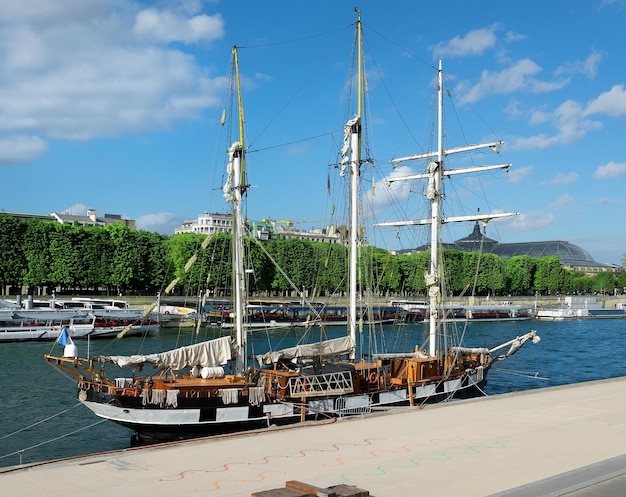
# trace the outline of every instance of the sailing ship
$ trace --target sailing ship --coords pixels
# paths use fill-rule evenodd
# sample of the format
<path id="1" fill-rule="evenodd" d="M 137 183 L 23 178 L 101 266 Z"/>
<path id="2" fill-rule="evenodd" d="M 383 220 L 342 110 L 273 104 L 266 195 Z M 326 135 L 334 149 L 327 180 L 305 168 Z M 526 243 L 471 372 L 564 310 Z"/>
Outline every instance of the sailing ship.
<path id="1" fill-rule="evenodd" d="M 436 347 L 438 329 L 437 312 L 430 312 L 432 347 L 424 353 L 419 346 L 401 353 L 357 354 L 360 292 L 357 288 L 357 254 L 361 241 L 358 234 L 358 205 L 361 153 L 363 71 L 359 71 L 357 82 L 359 95 L 356 115 L 345 124 L 341 173 L 350 177 L 349 299 L 346 336 L 320 339 L 286 348 L 257 354 L 255 366 L 248 363 L 247 295 L 244 245 L 245 227 L 242 204 L 249 187 L 246 180 L 246 148 L 244 144 L 244 124 L 237 47 L 232 53 L 238 108 L 239 139 L 228 148 L 228 179 L 223 188 L 224 197 L 232 204 L 233 226 L 232 250 L 233 260 L 233 334 L 160 353 L 129 356 L 99 356 L 79 360 L 75 346 L 70 346 L 62 356 L 46 355 L 45 359 L 77 377 L 78 399 L 97 415 L 133 430 L 140 441 L 167 440 L 232 432 L 302 422 L 321 417 L 366 414 L 376 409 L 396 405 L 412 405 L 480 392 L 486 381 L 486 373 L 494 362 L 513 353 L 528 340 L 539 340 L 534 331 L 492 349 L 452 347 L 445 349 Z M 140 370 L 152 366 L 153 373 L 110 378 L 103 369 L 109 364 Z M 439 305 L 440 273 L 434 258 L 429 276 L 431 288 L 431 311 Z M 439 150 L 439 167 L 431 167 L 429 173 L 434 184 L 444 176 L 443 157 L 447 151 Z M 361 22 L 359 13 L 356 25 L 359 63 L 361 69 Z M 434 203 L 432 223 L 433 234 L 442 220 Z M 492 353 L 505 347 L 509 350 L 496 358 Z M 434 201 L 438 203 L 440 194 L 435 186 Z"/>

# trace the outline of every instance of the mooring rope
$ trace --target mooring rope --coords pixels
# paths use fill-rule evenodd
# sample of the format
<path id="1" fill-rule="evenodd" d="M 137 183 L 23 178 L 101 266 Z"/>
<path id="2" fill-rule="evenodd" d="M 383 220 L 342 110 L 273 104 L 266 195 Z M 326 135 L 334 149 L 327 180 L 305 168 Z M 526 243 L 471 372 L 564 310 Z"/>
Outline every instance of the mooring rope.
<path id="1" fill-rule="evenodd" d="M 69 408 L 59 412 L 58 413 L 36 422 L 18 430 L 0 437 L 0 441 L 4 439 L 41 424 L 52 419 L 73 409 L 81 405 L 80 402 Z"/>
<path id="2" fill-rule="evenodd" d="M 493 371 L 496 372 L 500 372 L 516 376 L 527 377 L 525 378 L 536 379 L 546 381 L 550 381 L 550 378 L 540 376 L 540 372 L 519 371 L 511 370 L 500 368 L 494 368 Z"/>
<path id="3" fill-rule="evenodd" d="M 0 456 L 0 459 L 3 459 L 7 457 L 16 455 L 20 455 L 27 451 L 37 448 L 50 443 L 64 438 L 95 426 L 108 421 L 107 419 L 102 419 L 87 426 L 80 428 L 59 436 L 31 446 L 26 448 L 20 449 L 11 453 Z"/>

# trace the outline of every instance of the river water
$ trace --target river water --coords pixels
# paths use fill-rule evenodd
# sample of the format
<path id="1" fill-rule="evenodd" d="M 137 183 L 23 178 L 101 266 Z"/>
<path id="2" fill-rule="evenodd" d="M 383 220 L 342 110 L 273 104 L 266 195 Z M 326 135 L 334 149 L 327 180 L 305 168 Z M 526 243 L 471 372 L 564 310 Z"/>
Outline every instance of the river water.
<path id="1" fill-rule="evenodd" d="M 44 361 L 43 355 L 51 352 L 53 344 L 48 341 L 0 344 L 0 467 L 121 449 L 129 447 L 131 431 L 107 421 L 102 421 L 76 401 L 75 381 Z M 533 329 L 542 337 L 538 344 L 527 343 L 517 354 L 495 365 L 490 371 L 486 394 L 492 395 L 622 376 L 626 376 L 626 319 L 587 319 L 568 321 L 530 321 L 483 323 L 470 323 L 465 333 L 465 344 L 469 346 L 493 346 Z M 122 339 L 77 340 L 80 356 L 102 354 L 123 354 L 146 353 L 168 350 L 191 342 L 216 336 L 216 330 L 203 330 L 198 338 L 191 329 L 163 329 L 147 337 L 129 337 Z M 407 350 L 423 340 L 427 328 L 423 323 L 390 329 L 386 334 L 386 341 L 393 342 L 396 350 Z M 294 345 L 302 331 L 275 331 L 268 334 L 256 331 L 251 341 L 256 353 L 267 351 L 269 341 L 282 341 L 281 347 Z M 54 354 L 63 353 L 58 345 Z"/>

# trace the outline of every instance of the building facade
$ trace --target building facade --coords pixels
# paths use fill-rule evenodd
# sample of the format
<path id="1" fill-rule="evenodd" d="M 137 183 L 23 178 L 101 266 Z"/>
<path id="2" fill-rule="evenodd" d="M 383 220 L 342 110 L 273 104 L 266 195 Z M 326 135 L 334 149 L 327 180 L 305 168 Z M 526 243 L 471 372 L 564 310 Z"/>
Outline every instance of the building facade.
<path id="1" fill-rule="evenodd" d="M 226 232 L 232 232 L 233 226 L 232 215 L 228 214 L 212 213 L 206 213 L 206 212 L 198 216 L 197 220 L 186 220 L 180 227 L 175 229 L 175 234 L 186 233 L 212 234 Z"/>
<path id="2" fill-rule="evenodd" d="M 335 244 L 345 244 L 346 237 L 345 228 L 333 226 L 329 226 L 325 228 L 319 228 L 308 231 L 295 228 L 290 225 L 284 225 L 264 219 L 260 221 L 247 220 L 246 223 L 252 237 L 265 242 L 276 238 L 289 239 L 300 239 Z M 233 232 L 232 214 L 204 213 L 195 220 L 187 220 L 179 227 L 175 229 L 175 234 L 188 233 L 213 234 L 223 232 Z"/>
<path id="3" fill-rule="evenodd" d="M 34 219 L 41 221 L 56 222 L 63 224 L 93 225 L 102 226 L 113 224 L 121 224 L 133 230 L 137 229 L 135 220 L 125 219 L 120 215 L 116 214 L 110 214 L 106 213 L 102 216 L 98 216 L 96 210 L 90 208 L 85 215 L 77 215 L 53 212 L 49 215 L 44 215 L 2 212 L 2 214 L 23 220 Z"/>

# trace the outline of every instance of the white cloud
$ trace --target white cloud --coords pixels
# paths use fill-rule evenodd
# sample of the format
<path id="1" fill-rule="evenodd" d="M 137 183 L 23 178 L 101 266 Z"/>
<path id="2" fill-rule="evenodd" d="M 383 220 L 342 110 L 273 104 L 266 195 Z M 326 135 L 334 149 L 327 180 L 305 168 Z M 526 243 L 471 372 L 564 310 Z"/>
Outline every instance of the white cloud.
<path id="1" fill-rule="evenodd" d="M 565 185 L 574 183 L 579 180 L 579 174 L 572 172 L 570 173 L 557 173 L 551 180 L 540 183 L 543 185 Z"/>
<path id="2" fill-rule="evenodd" d="M 532 125 L 539 125 L 550 121 L 551 117 L 551 113 L 541 109 L 533 109 L 530 114 L 530 118 L 529 123 Z"/>
<path id="3" fill-rule="evenodd" d="M 157 21 L 151 32 L 143 25 L 144 36 L 138 37 L 133 30 L 137 5 L 125 0 L 59 0 L 7 2 L 0 1 L 0 15 L 6 13 L 0 26 L 0 107 L 3 111 L 0 121 L 0 133 L 38 135 L 41 139 L 54 138 L 81 140 L 165 128 L 179 121 L 197 118 L 206 109 L 216 104 L 226 83 L 223 77 L 211 78 L 193 55 L 173 46 L 164 46 L 154 41 L 182 41 L 186 43 L 211 41 L 223 36 L 223 22 L 219 16 L 212 17 L 187 13 L 190 4 L 183 10 L 158 10 Z"/>
<path id="4" fill-rule="evenodd" d="M 37 136 L 15 136 L 0 139 L 0 165 L 9 164 L 9 165 L 22 163 L 30 161 L 44 155 L 47 151 L 48 145 L 44 140 Z"/>
<path id="5" fill-rule="evenodd" d="M 602 205 L 600 206 L 609 205 L 617 205 L 622 203 L 624 202 L 620 199 L 614 199 L 609 197 L 603 196 L 602 196 L 589 203 L 592 205 Z"/>
<path id="6" fill-rule="evenodd" d="M 43 2 L 39 0 L 21 0 L 17 2 L 10 0 L 0 0 L 0 17 L 5 23 L 20 22 L 36 23 L 43 22 L 48 23 L 51 21 L 60 22 L 84 19 L 97 17 L 103 15 L 116 5 L 112 0 L 91 0 L 87 1 L 81 0 L 47 0 Z"/>
<path id="7" fill-rule="evenodd" d="M 70 215 L 87 215 L 88 208 L 86 205 L 82 204 L 75 204 L 63 210 L 62 213 Z"/>
<path id="8" fill-rule="evenodd" d="M 600 52 L 594 51 L 584 60 L 565 63 L 555 70 L 557 75 L 562 75 L 582 74 L 590 78 L 594 78 L 597 73 L 598 66 L 603 57 Z"/>
<path id="9" fill-rule="evenodd" d="M 311 153 L 312 147 L 310 143 L 304 142 L 298 142 L 300 143 L 293 144 L 288 146 L 285 153 L 289 157 L 302 157 L 307 155 Z"/>
<path id="10" fill-rule="evenodd" d="M 580 140 L 590 132 L 602 128 L 602 122 L 589 118 L 595 114 L 603 114 L 617 118 L 626 116 L 626 92 L 623 85 L 614 85 L 609 92 L 604 92 L 584 106 L 580 103 L 573 100 L 568 100 L 564 102 L 551 112 L 541 109 L 533 109 L 529 114 L 529 120 L 531 124 L 538 125 L 551 122 L 555 129 L 555 133 L 551 134 L 544 132 L 530 137 L 515 137 L 509 140 L 512 150 L 535 149 L 544 149 L 551 146 L 570 144 Z M 506 108 L 509 114 L 518 117 L 521 113 L 521 106 L 515 103 Z M 599 177 L 605 167 L 609 171 L 608 165 L 600 167 L 596 172 L 596 177 Z"/>
<path id="11" fill-rule="evenodd" d="M 433 57 L 437 58 L 458 56 L 467 55 L 479 55 L 495 46 L 497 39 L 495 33 L 497 26 L 473 30 L 469 32 L 462 37 L 458 36 L 448 41 L 439 43 L 433 48 Z"/>
<path id="12" fill-rule="evenodd" d="M 551 208 L 563 208 L 568 207 L 574 205 L 575 201 L 574 197 L 573 197 L 569 194 L 566 193 L 561 196 L 554 201 L 550 205 Z"/>
<path id="13" fill-rule="evenodd" d="M 482 71 L 480 81 L 476 84 L 464 92 L 468 102 L 475 102 L 481 99 L 487 95 L 496 94 L 509 94 L 520 91 L 528 91 L 534 93 L 545 93 L 564 87 L 570 80 L 550 81 L 542 81 L 535 78 L 541 71 L 541 67 L 533 61 L 529 59 L 522 59 L 499 72 L 486 70 Z"/>
<path id="14" fill-rule="evenodd" d="M 592 130 L 600 129 L 602 125 L 599 121 L 591 120 L 586 117 L 589 113 L 585 110 L 581 104 L 572 100 L 568 100 L 563 103 L 552 112 L 541 110 L 531 112 L 532 119 L 531 120 L 533 124 L 540 124 L 548 122 L 552 123 L 555 130 L 555 134 L 542 133 L 528 137 L 515 137 L 509 140 L 512 149 L 516 150 L 533 149 L 538 150 L 547 148 L 556 145 L 564 145 L 573 143 L 579 140 Z"/>
<path id="15" fill-rule="evenodd" d="M 626 163 L 618 163 L 611 161 L 605 165 L 597 167 L 594 173 L 594 177 L 601 179 L 621 177 L 626 175 Z"/>
<path id="16" fill-rule="evenodd" d="M 415 173 L 409 166 L 399 166 L 392 171 L 386 178 L 376 181 L 370 190 L 365 193 L 365 202 L 375 208 L 383 207 L 398 202 L 402 202 L 412 195 L 411 189 L 416 181 L 396 181 L 391 183 L 387 183 L 388 178 L 395 178 L 415 174 Z"/>
<path id="17" fill-rule="evenodd" d="M 156 232 L 167 235 L 171 235 L 174 233 L 174 229 L 182 224 L 183 220 L 181 217 L 175 214 L 167 212 L 159 212 L 161 213 L 146 214 L 139 217 L 136 221 L 137 228 L 146 231 Z"/>
<path id="18" fill-rule="evenodd" d="M 558 144 L 559 140 L 558 136 L 552 136 L 545 133 L 527 137 L 514 137 L 509 140 L 512 150 L 541 150 L 549 147 Z"/>
<path id="19" fill-rule="evenodd" d="M 528 36 L 517 33 L 510 31 L 506 33 L 506 39 L 507 43 L 515 42 L 516 41 L 523 40 L 527 38 L 527 37 Z"/>
<path id="20" fill-rule="evenodd" d="M 181 41 L 187 43 L 194 43 L 200 41 L 211 41 L 222 38 L 224 34 L 224 24 L 221 16 L 198 15 L 190 18 L 168 11 L 162 11 L 152 8 L 148 8 L 138 13 L 132 31 L 142 37 L 163 42 Z"/>
<path id="21" fill-rule="evenodd" d="M 526 231 L 539 230 L 551 225 L 554 222 L 555 218 L 553 214 L 549 212 L 539 211 L 535 211 L 530 213 L 522 213 L 518 216 L 514 217 L 508 226 L 511 231 Z"/>
<path id="22" fill-rule="evenodd" d="M 511 183 L 517 183 L 522 181 L 533 174 L 534 166 L 526 166 L 522 167 L 515 167 L 509 170 L 508 175 L 508 181 Z"/>
<path id="23" fill-rule="evenodd" d="M 587 132 L 601 128 L 601 122 L 584 119 L 585 113 L 579 103 L 569 100 L 562 104 L 555 110 L 554 117 L 559 134 L 560 142 L 565 144 L 575 142 L 587 134 Z"/>
<path id="24" fill-rule="evenodd" d="M 585 111 L 587 115 L 597 113 L 602 113 L 614 117 L 622 117 L 626 116 L 626 92 L 623 83 L 619 85 L 614 85 L 611 90 L 600 95 L 594 100 L 588 103 Z"/>

